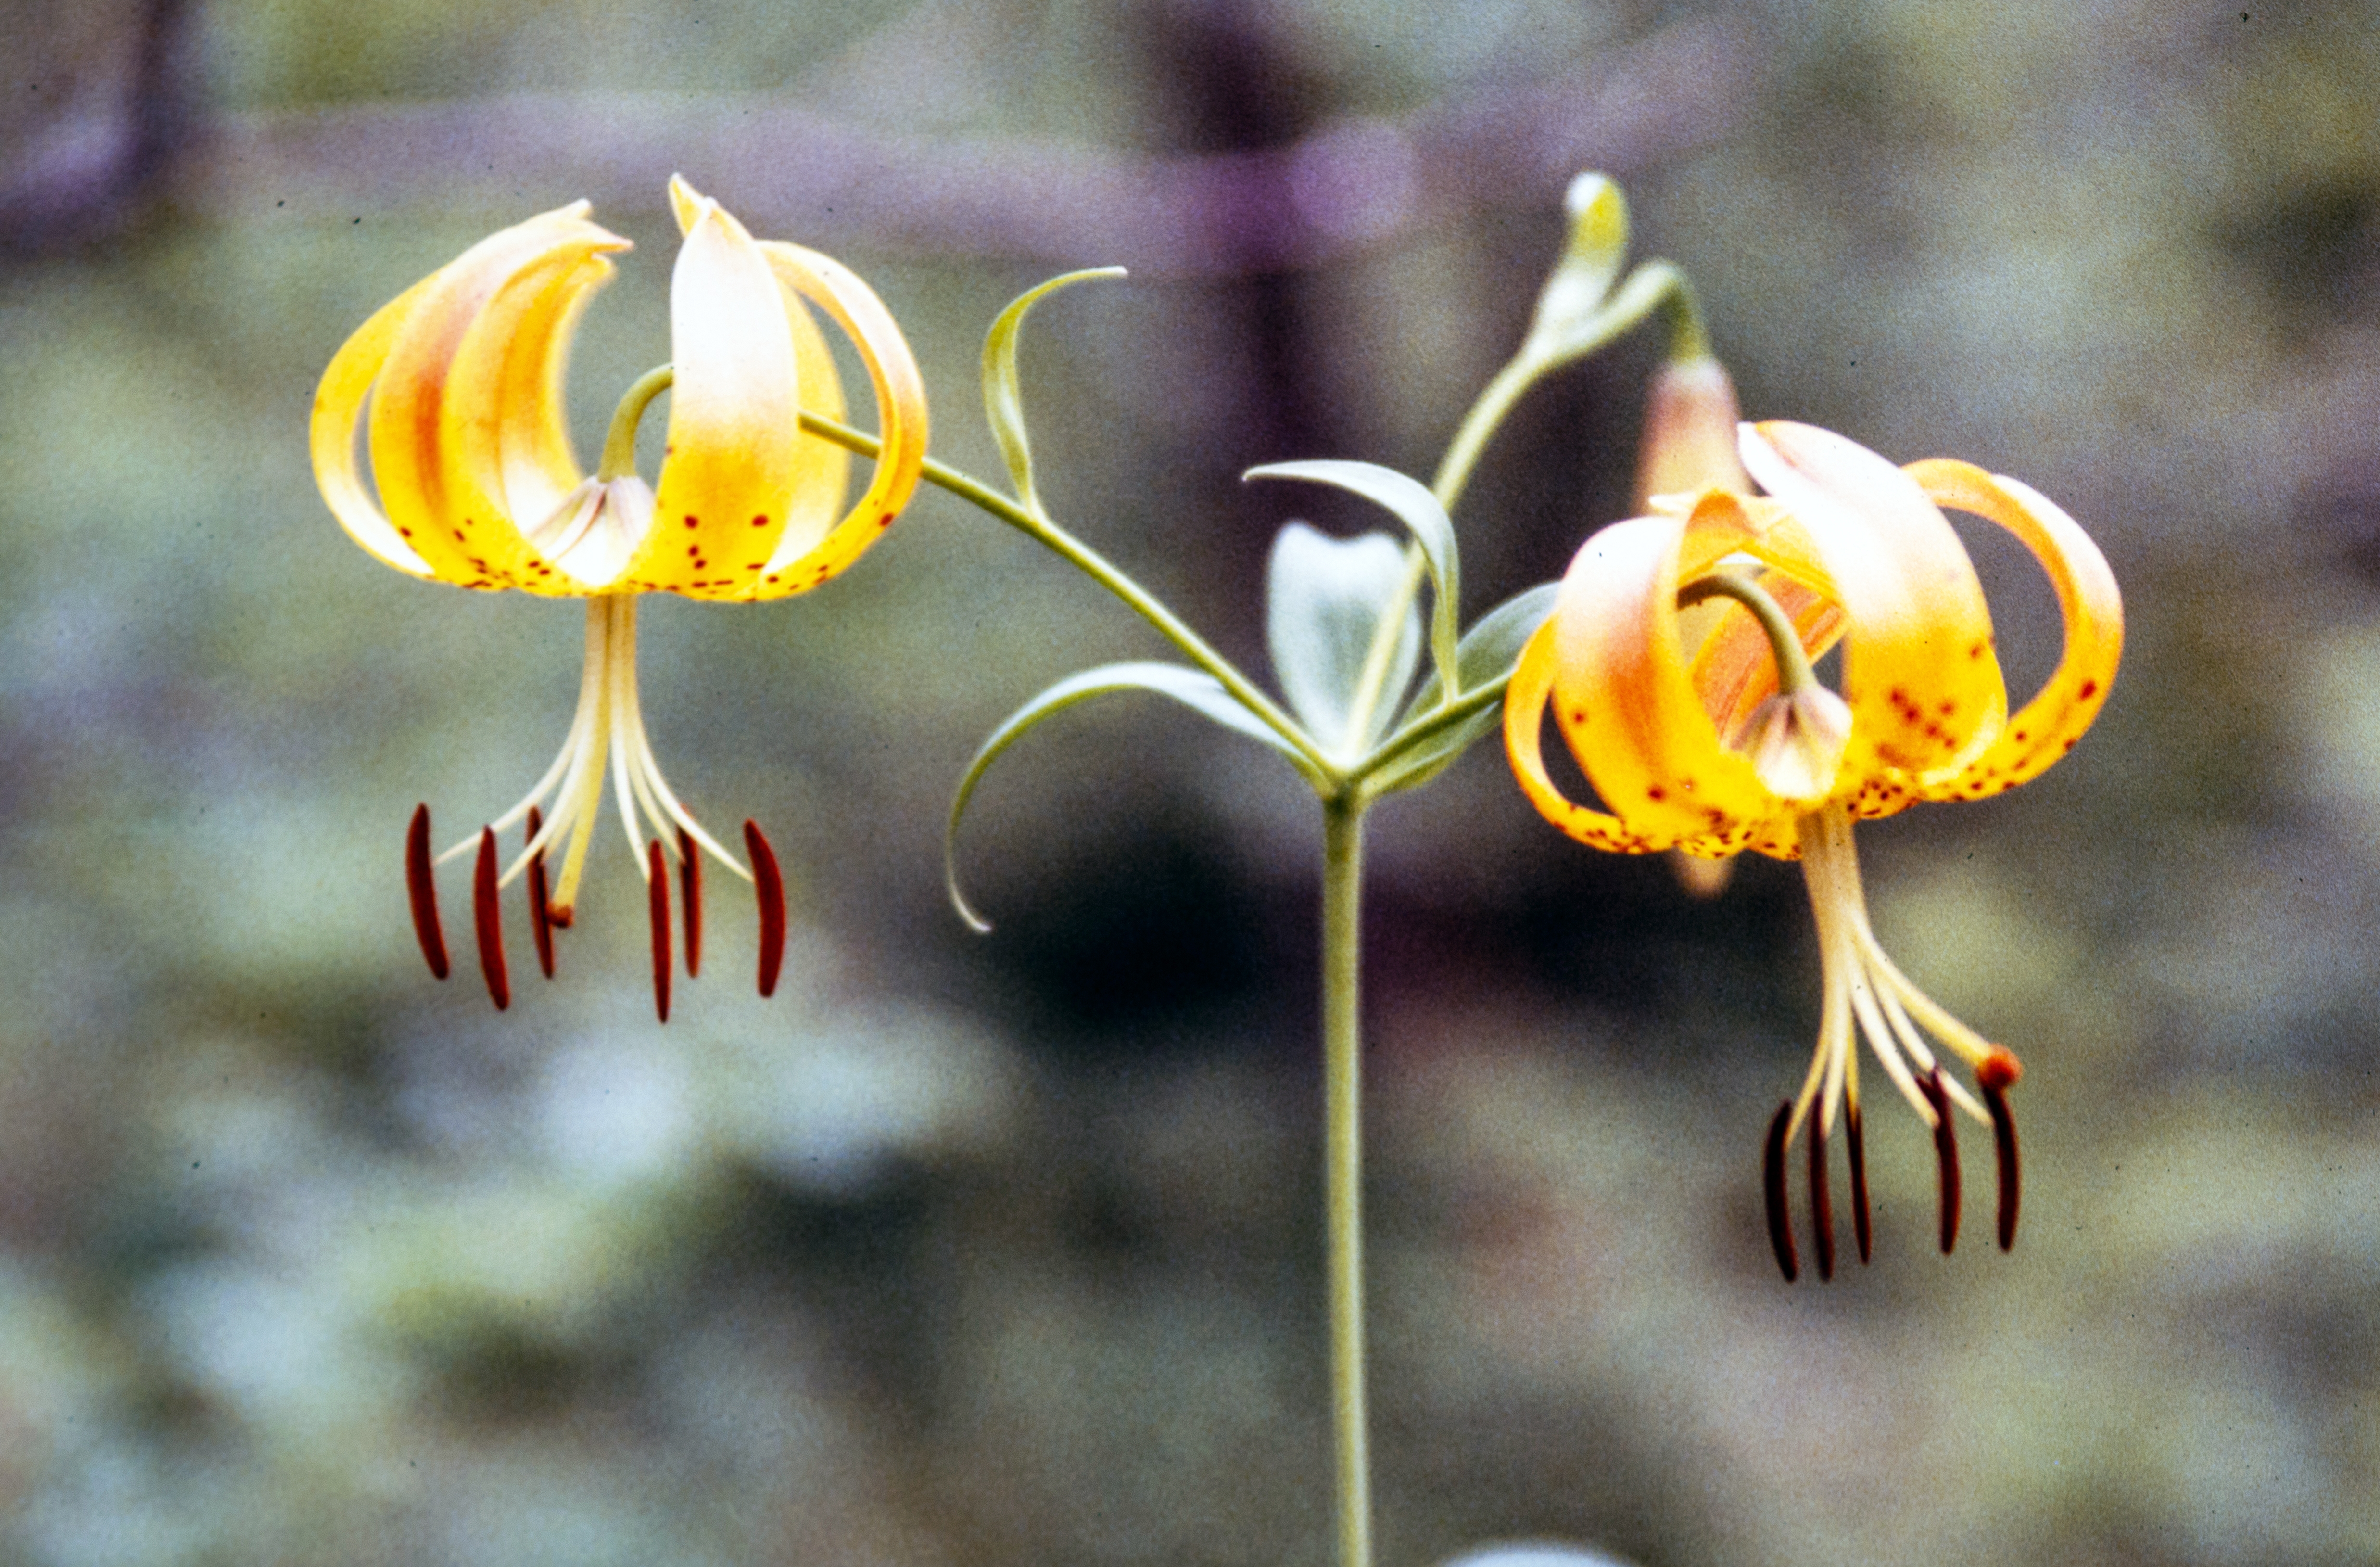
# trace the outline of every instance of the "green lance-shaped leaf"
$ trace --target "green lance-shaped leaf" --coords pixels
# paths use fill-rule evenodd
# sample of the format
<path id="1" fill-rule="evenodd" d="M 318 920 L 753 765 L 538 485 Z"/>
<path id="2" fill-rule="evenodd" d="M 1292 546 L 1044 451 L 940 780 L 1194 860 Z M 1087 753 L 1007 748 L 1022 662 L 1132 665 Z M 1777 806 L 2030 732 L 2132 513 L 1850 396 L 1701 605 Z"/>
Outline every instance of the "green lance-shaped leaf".
<path id="1" fill-rule="evenodd" d="M 1463 638 L 1458 653 L 1458 694 L 1454 707 L 1466 710 L 1458 721 L 1441 723 L 1407 747 L 1398 747 L 1395 734 L 1382 748 L 1386 758 L 1379 771 L 1367 778 L 1366 790 L 1376 795 L 1414 787 L 1430 780 L 1500 723 L 1502 689 L 1525 643 L 1552 611 L 1560 584 L 1548 582 L 1528 589 L 1486 613 Z M 1398 734 L 1441 712 L 1439 683 L 1434 675 L 1419 689 L 1398 720 Z"/>
<path id="2" fill-rule="evenodd" d="M 1243 479 L 1290 479 L 1326 483 L 1349 491 L 1381 505 L 1407 526 L 1421 548 L 1434 586 L 1429 640 L 1433 662 L 1442 683 L 1451 683 L 1455 662 L 1459 591 L 1457 546 L 1452 527 L 1445 509 L 1426 486 L 1405 475 L 1375 464 L 1342 460 L 1313 460 L 1269 465 L 1247 470 Z"/>
<path id="3" fill-rule="evenodd" d="M 1402 595 L 1408 574 L 1404 548 L 1387 534 L 1372 533 L 1352 540 L 1338 540 L 1297 520 L 1277 534 L 1268 569 L 1268 639 L 1277 678 L 1292 710 L 1333 759 L 1353 761 L 1384 731 L 1398 697 L 1411 685 L 1423 637 L 1419 613 Z M 1401 612 L 1379 684 L 1366 705 L 1361 688 L 1391 606 Z"/>
<path id="4" fill-rule="evenodd" d="M 997 727 L 980 747 L 958 785 L 946 827 L 945 854 L 946 888 L 956 912 L 979 934 L 991 929 L 965 899 L 959 885 L 955 861 L 956 834 L 964 811 L 990 766 L 1002 752 L 1043 721 L 1066 709 L 1097 697 L 1117 691 L 1144 690 L 1168 697 L 1224 726 L 1256 739 L 1280 753 L 1319 789 L 1324 782 L 1299 750 L 1240 703 L 1212 675 L 1180 665 L 1153 662 L 1130 662 L 1099 666 L 1062 678 L 1027 701 Z"/>
<path id="5" fill-rule="evenodd" d="M 988 419 L 1010 473 L 1018 499 L 1029 512 L 1040 510 L 1032 484 L 1031 461 L 1016 360 L 1017 344 L 1026 315 L 1042 298 L 1067 285 L 1091 279 L 1121 277 L 1126 274 L 1122 266 L 1078 271 L 1051 278 L 1017 298 L 999 315 L 987 334 L 982 357 L 982 376 Z"/>

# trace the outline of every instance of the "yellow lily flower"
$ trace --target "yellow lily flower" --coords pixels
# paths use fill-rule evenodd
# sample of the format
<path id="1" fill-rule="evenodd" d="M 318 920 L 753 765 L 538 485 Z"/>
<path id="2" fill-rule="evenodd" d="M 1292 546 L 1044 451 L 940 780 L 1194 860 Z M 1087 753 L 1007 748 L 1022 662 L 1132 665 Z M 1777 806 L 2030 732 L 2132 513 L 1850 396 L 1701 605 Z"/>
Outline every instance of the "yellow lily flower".
<path id="1" fill-rule="evenodd" d="M 1889 1080 L 1934 1132 L 1940 1177 L 1940 1247 L 1955 1244 L 1960 1205 L 1953 1107 L 1992 1129 L 1999 1180 L 1998 1242 L 2012 1245 L 2020 1194 L 2016 1136 L 2005 1093 L 2022 1071 L 2013 1054 L 1980 1036 L 1918 990 L 1880 948 L 1870 927 L 1852 841 L 1852 819 L 1888 815 L 1916 801 L 1982 798 L 2030 780 L 2070 750 L 2103 704 L 2121 654 L 2121 598 L 2103 555 L 2064 511 L 2020 481 L 1945 458 L 1899 467 L 1839 435 L 1803 424 L 1742 425 L 1738 452 L 1766 497 L 1714 489 L 1656 500 L 1650 515 L 1610 526 L 1591 538 L 1569 568 L 1554 613 L 1524 650 L 1507 694 L 1505 739 L 1520 784 L 1544 815 L 1576 839 L 1604 850 L 1728 856 L 1747 848 L 1803 862 L 1819 933 L 1826 985 L 1817 1050 L 1798 1096 L 1780 1105 L 1767 1139 L 1763 1176 L 1771 1244 L 1789 1282 L 1799 1270 L 1786 1197 L 1785 1154 L 1806 1124 L 1818 1271 L 1830 1277 L 1835 1251 L 1825 1150 L 1840 1108 L 1847 1124 L 1855 1235 L 1863 1262 L 1871 1250 L 1854 1034 L 1864 1035 Z M 2011 532 L 2045 566 L 2065 623 L 2062 661 L 2039 693 L 2010 716 L 1984 594 L 1943 506 L 1976 515 Z M 1540 734 L 1547 707 L 1606 809 L 1569 800 L 1545 770 Z M 1690 653 L 1680 635 L 1681 586 L 1693 602 L 1718 589 L 1755 608 L 1731 602 Z M 1840 697 L 1811 679 L 1807 661 L 1843 641 Z M 1757 565 L 1755 593 L 1712 577 L 1745 559 Z M 1973 1073 L 1974 1091 L 1944 1072 L 1928 1035 Z"/>
<path id="2" fill-rule="evenodd" d="M 577 317 L 628 243 L 589 222 L 586 201 L 542 214 L 488 237 L 375 313 L 334 355 L 315 395 L 310 444 L 317 480 L 338 522 L 371 555 L 405 573 L 464 587 L 589 599 L 585 677 L 570 735 L 547 774 L 510 810 L 438 858 L 479 850 L 473 910 L 483 974 L 498 1008 L 510 1001 L 498 916 L 498 888 L 526 874 L 540 968 L 553 975 L 552 929 L 569 925 L 608 766 L 623 824 L 649 888 L 657 1009 L 666 1021 L 672 971 L 669 863 L 679 869 L 687 974 L 699 969 L 701 851 L 756 886 L 760 907 L 759 993 L 773 991 L 785 941 L 783 881 L 764 834 L 745 822 L 749 869 L 700 827 L 663 780 L 642 725 L 635 673 L 636 596 L 652 591 L 749 602 L 809 589 L 851 565 L 905 505 L 924 463 L 928 419 L 921 378 L 900 331 L 876 295 L 839 262 L 794 244 L 758 241 L 725 210 L 675 178 L 669 189 L 683 239 L 672 283 L 673 367 L 641 381 L 622 403 L 600 472 L 586 476 L 572 456 L 564 401 L 565 363 Z M 845 509 L 848 454 L 798 430 L 802 409 L 839 420 L 845 410 L 834 362 L 813 311 L 823 311 L 851 339 L 873 385 L 882 436 L 872 479 L 856 504 Z M 434 974 L 446 978 L 425 804 L 414 816 L 406 856 L 417 934 Z M 673 389 L 666 449 L 656 489 L 634 472 L 636 421 L 664 384 Z M 495 833 L 525 820 L 528 842 L 499 875 Z M 372 483 L 366 485 L 357 452 L 359 423 L 368 438 Z M 566 844 L 560 877 L 548 893 L 546 855 Z"/>

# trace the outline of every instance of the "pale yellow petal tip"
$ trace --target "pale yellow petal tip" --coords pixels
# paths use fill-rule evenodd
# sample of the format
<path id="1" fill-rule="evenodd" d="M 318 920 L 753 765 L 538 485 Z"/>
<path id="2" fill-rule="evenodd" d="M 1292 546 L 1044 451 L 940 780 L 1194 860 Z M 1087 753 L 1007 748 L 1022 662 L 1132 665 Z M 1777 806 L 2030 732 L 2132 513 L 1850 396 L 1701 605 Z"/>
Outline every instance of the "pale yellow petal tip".
<path id="1" fill-rule="evenodd" d="M 707 211 L 715 209 L 716 204 L 694 189 L 682 175 L 673 174 L 668 188 L 674 216 L 682 235 L 689 234 Z"/>

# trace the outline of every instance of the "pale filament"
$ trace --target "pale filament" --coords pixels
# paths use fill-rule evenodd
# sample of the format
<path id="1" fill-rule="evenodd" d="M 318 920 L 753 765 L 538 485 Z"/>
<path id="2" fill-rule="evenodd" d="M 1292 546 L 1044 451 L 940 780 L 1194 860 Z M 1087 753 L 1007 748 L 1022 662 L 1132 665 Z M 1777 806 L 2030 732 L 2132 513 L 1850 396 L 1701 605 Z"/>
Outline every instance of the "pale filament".
<path id="1" fill-rule="evenodd" d="M 607 763 L 623 825 L 641 878 L 650 878 L 645 843 L 657 838 L 673 864 L 683 856 L 681 835 L 749 882 L 753 874 L 698 824 L 669 788 L 644 730 L 636 679 L 635 594 L 608 594 L 589 598 L 585 666 L 577 711 L 560 754 L 530 792 L 488 827 L 501 833 L 552 797 L 552 809 L 538 832 L 504 871 L 499 885 L 508 885 L 524 873 L 531 859 L 567 841 L 567 851 L 551 901 L 556 915 L 568 917 L 601 802 Z M 442 864 L 478 848 L 481 837 L 476 832 L 438 856 Z"/>
<path id="2" fill-rule="evenodd" d="M 1937 1072 L 1937 1057 L 1923 1036 L 1928 1032 L 1973 1068 L 1994 1053 L 1994 1047 L 1916 988 L 1882 951 L 1870 928 L 1848 809 L 1831 803 L 1798 820 L 1802 858 L 1818 932 L 1825 982 L 1818 1047 L 1792 1110 L 1786 1136 L 1790 1142 L 1815 1104 L 1822 1135 L 1832 1131 L 1839 1104 L 1857 1105 L 1856 1040 L 1863 1035 L 1893 1084 L 1929 1127 L 1938 1119 L 1919 1085 L 1917 1075 Z M 1991 1125 L 1990 1114 L 1961 1083 L 1945 1073 L 1938 1079 L 1949 1099 L 1981 1124 Z"/>

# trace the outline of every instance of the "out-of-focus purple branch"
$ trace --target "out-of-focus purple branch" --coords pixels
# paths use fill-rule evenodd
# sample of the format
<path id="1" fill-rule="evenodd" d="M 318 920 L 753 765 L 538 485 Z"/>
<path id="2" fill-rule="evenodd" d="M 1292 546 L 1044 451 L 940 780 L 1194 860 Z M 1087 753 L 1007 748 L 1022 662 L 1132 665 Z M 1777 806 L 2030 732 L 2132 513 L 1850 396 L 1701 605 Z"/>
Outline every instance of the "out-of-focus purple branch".
<path id="1" fill-rule="evenodd" d="M 1718 136 L 1744 92 L 1752 49 L 1739 27 L 1708 19 L 1677 25 L 1609 55 L 1574 78 L 1471 96 L 1400 119 L 1347 119 L 1281 150 L 1206 156 L 1148 156 L 1055 141 L 913 138 L 872 133 L 783 101 L 623 95 L 522 97 L 430 104 L 383 104 L 249 115 L 220 123 L 184 172 L 185 196 L 225 216 L 294 200 L 396 205 L 451 202 L 478 186 L 494 200 L 552 205 L 583 195 L 616 211 L 655 206 L 670 173 L 682 171 L 729 202 L 753 227 L 821 243 L 1077 264 L 1121 262 L 1148 276 L 1214 275 L 1307 266 L 1439 225 L 1472 211 L 1512 205 L 1549 206 L 1578 168 L 1637 171 Z"/>
<path id="2" fill-rule="evenodd" d="M 166 175 L 176 152 L 188 141 L 194 104 L 185 59 L 192 8 L 186 0 L 140 0 L 92 9 L 70 23 L 45 8 L 11 19 L 8 102 L 0 111 L 0 251 L 35 252 L 91 240 L 122 226 Z"/>

